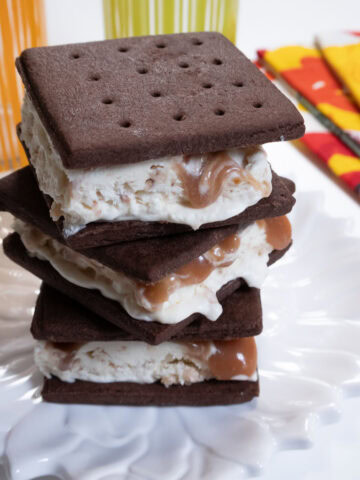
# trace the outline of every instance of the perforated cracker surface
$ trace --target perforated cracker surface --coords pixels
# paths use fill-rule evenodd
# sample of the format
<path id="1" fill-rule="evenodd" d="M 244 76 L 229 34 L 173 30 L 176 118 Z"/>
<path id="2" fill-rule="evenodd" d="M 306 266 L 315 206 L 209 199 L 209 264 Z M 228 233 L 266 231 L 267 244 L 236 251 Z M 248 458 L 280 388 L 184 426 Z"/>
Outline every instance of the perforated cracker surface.
<path id="1" fill-rule="evenodd" d="M 27 90 L 67 168 L 85 168 L 104 165 L 136 162 L 168 155 L 202 153 L 245 145 L 297 138 L 304 133 L 303 119 L 291 102 L 230 42 L 219 33 L 182 34 L 142 37 L 24 50 L 16 63 Z"/>

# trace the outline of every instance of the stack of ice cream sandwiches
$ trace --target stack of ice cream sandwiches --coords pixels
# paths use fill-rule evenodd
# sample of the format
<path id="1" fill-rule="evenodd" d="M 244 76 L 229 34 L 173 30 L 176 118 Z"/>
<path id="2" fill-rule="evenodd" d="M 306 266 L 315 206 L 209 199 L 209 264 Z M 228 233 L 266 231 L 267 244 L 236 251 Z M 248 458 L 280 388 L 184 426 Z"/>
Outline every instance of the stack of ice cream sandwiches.
<path id="1" fill-rule="evenodd" d="M 260 289 L 269 265 L 281 257 L 291 245 L 291 227 L 286 215 L 294 206 L 294 183 L 273 173 L 262 144 L 267 142 L 294 139 L 304 134 L 303 120 L 295 108 L 246 57 L 219 33 L 192 33 L 109 40 L 101 42 L 28 49 L 15 62 L 26 89 L 18 133 L 31 165 L 0 180 L 0 208 L 15 215 L 14 230 L 3 242 L 4 251 L 11 259 L 43 280 L 30 331 L 36 339 L 35 361 L 45 377 L 42 398 L 50 402 L 145 405 L 205 405 L 239 403 L 253 399 L 259 392 L 255 338 L 263 330 Z"/>

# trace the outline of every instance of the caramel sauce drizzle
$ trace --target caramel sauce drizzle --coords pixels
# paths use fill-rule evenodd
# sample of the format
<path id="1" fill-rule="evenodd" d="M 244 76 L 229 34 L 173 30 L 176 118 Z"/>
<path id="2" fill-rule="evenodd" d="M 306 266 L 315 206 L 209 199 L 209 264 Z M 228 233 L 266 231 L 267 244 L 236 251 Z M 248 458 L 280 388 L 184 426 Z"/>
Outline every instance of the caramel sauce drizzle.
<path id="1" fill-rule="evenodd" d="M 240 245 L 240 235 L 233 234 L 223 240 L 207 252 L 165 277 L 158 282 L 147 284 L 143 282 L 138 282 L 138 287 L 142 288 L 144 297 L 149 301 L 153 308 L 167 300 L 172 292 L 179 288 L 190 285 L 199 284 L 207 278 L 216 267 L 225 267 L 231 265 L 234 261 L 228 258 L 236 252 Z"/>
<path id="2" fill-rule="evenodd" d="M 224 183 L 231 175 L 236 174 L 233 179 L 234 185 L 238 185 L 242 182 L 246 182 L 253 186 L 254 189 L 260 191 L 265 195 L 270 194 L 270 186 L 257 180 L 234 160 L 227 152 L 221 151 L 222 152 L 208 153 L 201 156 L 200 166 L 196 171 L 192 170 L 188 167 L 192 157 L 191 155 L 184 155 L 182 164 L 178 165 L 178 173 L 187 199 L 190 206 L 197 209 L 205 207 L 215 202 L 221 193 Z M 254 153 L 254 149 L 250 149 L 246 152 L 244 163 L 247 164 L 249 154 Z"/>
<path id="3" fill-rule="evenodd" d="M 231 380 L 234 376 L 243 375 L 250 377 L 255 373 L 257 366 L 257 351 L 255 341 L 253 337 L 245 337 L 236 339 L 216 341 L 213 342 L 216 348 L 216 352 L 211 355 L 211 346 L 212 342 L 206 341 L 201 341 L 194 343 L 187 344 L 190 355 L 194 356 L 208 363 L 209 368 L 213 376 L 218 380 Z"/>
<path id="4" fill-rule="evenodd" d="M 258 225 L 266 230 L 266 239 L 269 244 L 276 250 L 281 250 L 289 246 L 291 242 L 292 236 L 292 230 L 290 222 L 286 216 L 279 216 L 281 217 L 268 218 L 261 220 L 257 221 Z"/>

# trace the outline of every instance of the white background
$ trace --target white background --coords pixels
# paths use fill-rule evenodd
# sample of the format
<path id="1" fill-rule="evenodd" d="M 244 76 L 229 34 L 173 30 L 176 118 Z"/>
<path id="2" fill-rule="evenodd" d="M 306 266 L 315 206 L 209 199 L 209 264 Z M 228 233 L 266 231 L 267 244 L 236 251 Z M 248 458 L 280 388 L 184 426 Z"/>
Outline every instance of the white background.
<path id="1" fill-rule="evenodd" d="M 253 58 L 257 48 L 270 48 L 292 43 L 306 43 L 310 44 L 315 33 L 325 30 L 360 30 L 360 0 L 335 0 L 241 0 L 240 5 L 238 31 L 238 46 L 249 56 Z M 321 428 L 316 435 L 314 447 L 308 450 L 288 451 L 277 454 L 273 459 L 261 478 L 263 480 L 360 480 L 360 399 L 346 400 L 343 414 L 339 423 Z M 48 29 L 48 39 L 50 44 L 77 42 L 102 39 L 104 35 L 102 13 L 102 2 L 98 0 L 46 0 Z M 324 191 L 326 208 L 340 217 L 353 217 L 356 211 L 353 200 L 345 194 L 338 195 L 338 187 L 293 148 L 283 145 L 270 145 L 268 149 L 271 161 L 278 173 L 291 173 L 296 179 L 298 186 L 302 184 Z"/>

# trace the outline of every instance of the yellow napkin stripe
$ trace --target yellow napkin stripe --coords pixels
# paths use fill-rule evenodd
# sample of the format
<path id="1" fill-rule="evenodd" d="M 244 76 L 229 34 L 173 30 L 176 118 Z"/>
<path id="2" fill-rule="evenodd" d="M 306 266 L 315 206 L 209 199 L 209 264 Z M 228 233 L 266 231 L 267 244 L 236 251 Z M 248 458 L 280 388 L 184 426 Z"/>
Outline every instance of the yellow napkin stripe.
<path id="1" fill-rule="evenodd" d="M 360 173 L 360 159 L 342 154 L 334 154 L 329 160 L 328 165 L 333 171 L 336 175 L 342 175 L 346 173 L 354 172 L 359 171 Z"/>

